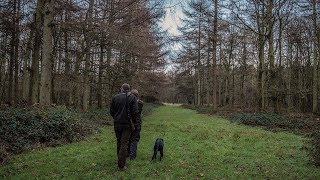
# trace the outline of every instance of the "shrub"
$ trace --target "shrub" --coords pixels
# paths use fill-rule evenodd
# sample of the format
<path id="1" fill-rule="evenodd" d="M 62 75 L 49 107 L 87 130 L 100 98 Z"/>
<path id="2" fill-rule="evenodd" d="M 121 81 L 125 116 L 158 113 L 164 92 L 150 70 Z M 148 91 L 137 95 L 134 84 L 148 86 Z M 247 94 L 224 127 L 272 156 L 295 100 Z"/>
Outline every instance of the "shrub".
<path id="1" fill-rule="evenodd" d="M 194 110 L 198 112 L 203 114 L 207 114 L 211 113 L 212 109 L 212 107 L 210 106 L 197 106 L 185 104 L 183 105 L 182 106 L 182 107 Z"/>
<path id="2" fill-rule="evenodd" d="M 233 122 L 236 122 L 242 124 L 253 126 L 262 126 L 270 130 L 275 130 L 279 129 L 286 130 L 293 132 L 304 133 L 305 131 L 309 131 L 309 127 L 317 126 L 319 124 L 315 122 L 310 120 L 294 118 L 286 115 L 281 114 L 267 113 L 234 113 L 236 114 L 231 114 L 228 119 Z"/>
<path id="3" fill-rule="evenodd" d="M 78 139 L 91 132 L 91 130 L 82 125 L 75 114 L 71 112 L 64 107 L 54 107 L 46 110 L 34 109 L 11 109 L 4 111 L 0 111 L 0 136 L 2 148 L 0 152 L 3 156 L 6 152 L 13 153 L 19 153 L 23 151 L 31 149 L 40 144 L 47 146 L 55 146 L 66 142 L 70 142 Z"/>
<path id="4" fill-rule="evenodd" d="M 68 110 L 66 107 L 53 107 L 55 108 L 50 108 L 46 111 L 40 111 L 40 116 L 42 121 L 41 124 L 40 143 L 44 143 L 50 146 L 53 146 L 77 140 L 86 135 L 90 133 L 90 128 L 85 126 L 81 122 L 81 118 L 78 114 Z"/>
<path id="5" fill-rule="evenodd" d="M 104 125 L 111 125 L 112 119 L 112 118 L 109 114 L 109 108 L 103 108 L 101 109 L 90 109 L 89 111 L 82 114 L 82 124 L 85 124 L 85 126 L 95 129 L 100 127 Z"/>
<path id="6" fill-rule="evenodd" d="M 141 98 L 147 103 L 154 103 L 159 102 L 159 99 L 153 96 L 145 96 Z"/>
<path id="7" fill-rule="evenodd" d="M 157 103 L 144 103 L 143 109 L 142 112 L 142 116 L 146 116 L 151 114 L 154 108 L 155 108 L 162 105 L 163 104 Z"/>
<path id="8" fill-rule="evenodd" d="M 320 166 L 320 130 L 318 130 L 314 132 L 311 135 L 311 139 L 312 149 L 310 154 L 311 154 L 313 161 L 316 166 Z"/>
<path id="9" fill-rule="evenodd" d="M 7 152 L 5 147 L 7 146 L 5 144 L 0 142 L 0 165 L 6 162 L 8 158 L 8 152 Z"/>
<path id="10" fill-rule="evenodd" d="M 6 162 L 10 154 L 15 154 L 38 147 L 47 146 L 55 146 L 75 141 L 80 139 L 97 131 L 104 125 L 111 125 L 112 120 L 107 108 L 101 109 L 90 109 L 90 111 L 84 113 L 79 111 L 71 110 L 63 106 L 59 106 L 46 109 L 31 108 L 29 109 L 13 109 L 0 110 L 0 164 Z M 159 104 L 155 104 L 145 103 L 143 110 L 143 116 L 150 114 L 155 107 L 159 106 Z"/>
<path id="11" fill-rule="evenodd" d="M 275 114 L 269 113 L 271 114 L 265 113 L 237 113 L 231 115 L 230 118 L 231 121 L 247 125 L 254 126 L 264 126 L 268 128 L 269 129 L 276 127 L 279 122 L 285 123 L 288 119 L 285 115 Z"/>

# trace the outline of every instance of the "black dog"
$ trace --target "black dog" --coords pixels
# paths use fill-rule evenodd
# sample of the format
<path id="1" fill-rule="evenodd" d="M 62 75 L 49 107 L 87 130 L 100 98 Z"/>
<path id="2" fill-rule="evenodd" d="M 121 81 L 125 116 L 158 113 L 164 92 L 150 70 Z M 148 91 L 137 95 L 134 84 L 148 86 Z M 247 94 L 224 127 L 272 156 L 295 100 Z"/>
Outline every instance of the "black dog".
<path id="1" fill-rule="evenodd" d="M 163 155 L 164 143 L 163 139 L 159 138 L 157 138 L 155 142 L 154 149 L 154 153 L 152 159 L 153 160 L 157 159 L 157 152 L 160 151 L 160 162 L 162 159 Z"/>

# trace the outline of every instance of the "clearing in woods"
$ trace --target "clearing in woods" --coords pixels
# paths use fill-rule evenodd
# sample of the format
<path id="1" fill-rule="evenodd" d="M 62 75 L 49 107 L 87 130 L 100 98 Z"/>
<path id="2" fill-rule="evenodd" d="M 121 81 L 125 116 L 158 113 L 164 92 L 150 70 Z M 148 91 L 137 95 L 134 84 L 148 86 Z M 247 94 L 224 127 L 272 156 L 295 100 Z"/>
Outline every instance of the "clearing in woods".
<path id="1" fill-rule="evenodd" d="M 102 128 L 102 132 L 83 141 L 54 148 L 47 148 L 17 155 L 7 164 L 0 168 L 0 179 L 14 179 L 57 178 L 76 179 L 80 178 L 87 179 L 116 179 L 120 178 L 129 179 L 178 179 L 183 178 L 192 179 L 196 178 L 214 179 L 229 178 L 288 179 L 320 179 L 320 170 L 309 163 L 307 153 L 304 147 L 307 139 L 301 136 L 285 132 L 270 132 L 259 128 L 233 124 L 222 118 L 198 114 L 194 111 L 174 106 L 160 106 L 150 115 L 144 118 L 140 141 L 138 149 L 138 158 L 134 161 L 128 160 L 128 170 L 124 172 L 118 172 L 116 166 L 115 140 L 113 126 Z M 157 161 L 151 162 L 153 144 L 156 137 L 162 137 L 166 143 L 163 162 Z"/>

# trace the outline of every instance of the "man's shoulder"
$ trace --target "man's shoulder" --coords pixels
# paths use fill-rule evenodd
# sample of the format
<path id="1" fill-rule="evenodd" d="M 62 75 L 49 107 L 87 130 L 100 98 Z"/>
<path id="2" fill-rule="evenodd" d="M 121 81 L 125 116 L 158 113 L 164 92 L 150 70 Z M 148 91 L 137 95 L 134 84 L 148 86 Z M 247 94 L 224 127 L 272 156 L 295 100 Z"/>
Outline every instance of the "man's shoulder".
<path id="1" fill-rule="evenodd" d="M 128 98 L 132 99 L 130 100 L 136 99 L 136 96 L 130 92 L 127 94 Z"/>
<path id="2" fill-rule="evenodd" d="M 118 102 L 118 101 L 122 101 L 122 99 L 125 99 L 125 94 L 124 93 L 120 93 L 115 95 L 112 97 L 112 100 Z"/>
<path id="3" fill-rule="evenodd" d="M 121 93 L 114 95 L 113 98 L 117 98 L 124 95 L 124 93 Z"/>

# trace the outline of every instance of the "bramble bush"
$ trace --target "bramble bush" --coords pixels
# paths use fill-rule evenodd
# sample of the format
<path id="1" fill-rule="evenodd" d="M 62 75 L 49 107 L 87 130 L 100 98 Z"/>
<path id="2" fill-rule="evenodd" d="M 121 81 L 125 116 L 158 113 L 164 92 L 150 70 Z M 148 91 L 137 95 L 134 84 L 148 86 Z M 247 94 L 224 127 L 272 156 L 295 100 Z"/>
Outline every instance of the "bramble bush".
<path id="1" fill-rule="evenodd" d="M 143 109 L 142 112 L 142 116 L 146 116 L 150 115 L 155 108 L 162 105 L 161 103 L 144 103 Z"/>
<path id="2" fill-rule="evenodd" d="M 79 140 L 86 136 L 98 132 L 100 127 L 107 125 L 112 125 L 112 119 L 109 113 L 109 108 L 97 109 L 91 109 L 87 112 L 80 112 L 76 110 L 69 109 L 63 106 L 58 106 L 56 107 L 51 107 L 47 109 L 31 108 L 13 108 L 4 110 L 0 110 L 0 164 L 1 164 L 7 161 L 10 154 L 15 154 L 36 148 L 50 146 L 55 146 Z M 161 104 L 157 104 L 145 103 L 143 110 L 143 116 L 150 114 L 154 108 Z"/>
<path id="3" fill-rule="evenodd" d="M 311 142 L 312 146 L 310 155 L 312 156 L 313 161 L 316 166 L 320 166 L 320 130 L 318 130 L 314 132 L 311 135 Z"/>
<path id="4" fill-rule="evenodd" d="M 198 112 L 199 113 L 206 114 L 210 114 L 212 109 L 212 107 L 210 106 L 198 106 L 186 104 L 185 104 L 183 105 L 182 106 L 182 107 L 194 110 Z"/>
<path id="5" fill-rule="evenodd" d="M 55 146 L 80 139 L 86 135 L 93 133 L 94 128 L 87 125 L 79 113 L 73 112 L 64 107 L 53 107 L 45 110 L 35 108 L 31 109 L 9 109 L 0 111 L 0 160 L 0 164 L 6 161 L 9 154 L 15 154 L 41 146 Z"/>
<path id="6" fill-rule="evenodd" d="M 269 130 L 278 130 L 278 129 L 291 131 L 294 132 L 299 132 L 303 131 L 306 127 L 312 126 L 311 121 L 304 121 L 289 117 L 289 116 L 281 114 L 267 113 L 234 113 L 236 114 L 231 114 L 229 118 L 232 122 L 253 126 L 262 126 Z"/>

